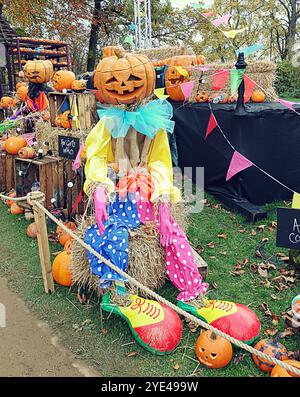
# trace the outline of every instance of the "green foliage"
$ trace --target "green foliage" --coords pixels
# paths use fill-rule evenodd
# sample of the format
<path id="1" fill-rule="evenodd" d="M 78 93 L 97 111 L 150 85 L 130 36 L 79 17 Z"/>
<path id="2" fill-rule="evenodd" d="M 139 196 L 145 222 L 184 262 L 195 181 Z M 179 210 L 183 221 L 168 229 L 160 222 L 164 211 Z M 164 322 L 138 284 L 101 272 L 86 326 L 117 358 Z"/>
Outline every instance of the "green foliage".
<path id="1" fill-rule="evenodd" d="M 299 67 L 294 67 L 290 61 L 283 61 L 277 65 L 277 78 L 275 84 L 276 89 L 280 97 L 289 97 L 300 98 L 300 78 Z"/>

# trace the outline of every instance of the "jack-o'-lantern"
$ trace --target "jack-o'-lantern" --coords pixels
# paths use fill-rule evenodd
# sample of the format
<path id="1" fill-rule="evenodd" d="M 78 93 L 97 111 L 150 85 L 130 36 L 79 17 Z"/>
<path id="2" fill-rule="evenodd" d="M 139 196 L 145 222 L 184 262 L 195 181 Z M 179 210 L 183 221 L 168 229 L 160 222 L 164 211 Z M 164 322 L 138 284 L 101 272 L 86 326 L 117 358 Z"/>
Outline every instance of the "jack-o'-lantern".
<path id="1" fill-rule="evenodd" d="M 189 81 L 190 79 L 189 74 L 188 77 L 184 76 L 173 66 L 169 66 L 166 72 L 165 79 L 165 81 L 166 91 L 170 98 L 175 101 L 184 101 L 185 97 L 182 91 L 180 86 L 181 84 Z"/>
<path id="2" fill-rule="evenodd" d="M 47 60 L 34 60 L 32 61 L 27 61 L 24 67 L 24 73 L 26 77 L 30 82 L 37 83 L 46 83 L 50 81 L 53 75 L 53 66 L 51 62 Z"/>
<path id="3" fill-rule="evenodd" d="M 279 360 L 288 360 L 288 353 L 286 347 L 279 343 L 277 339 L 272 340 L 266 339 L 261 339 L 254 347 L 256 349 L 273 357 Z M 252 353 L 252 357 L 255 363 L 262 371 L 266 372 L 270 372 L 274 366 L 272 363 L 260 357 L 256 356 Z"/>
<path id="4" fill-rule="evenodd" d="M 296 373 L 290 372 L 288 371 L 279 365 L 275 365 L 271 372 L 271 377 L 299 377 L 299 375 L 294 374 Z M 299 370 L 300 370 L 300 362 L 295 360 L 284 360 L 285 363 L 294 367 Z"/>
<path id="5" fill-rule="evenodd" d="M 0 107 L 5 109 L 11 107 L 15 107 L 16 105 L 16 100 L 14 98 L 8 97 L 2 97 L 0 103 Z"/>
<path id="6" fill-rule="evenodd" d="M 72 125 L 72 117 L 70 117 L 70 111 L 65 111 L 61 116 L 60 121 L 60 125 L 61 127 L 66 129 L 70 129 Z"/>
<path id="7" fill-rule="evenodd" d="M 136 54 L 127 54 L 119 49 L 115 50 L 116 55 L 102 59 L 96 69 L 94 76 L 94 85 L 99 91 L 104 103 L 110 103 L 115 105 L 122 104 L 132 104 L 149 96 L 154 90 L 156 78 L 155 71 L 147 56 Z"/>
<path id="8" fill-rule="evenodd" d="M 24 86 L 19 87 L 16 93 L 17 96 L 20 101 L 24 102 L 28 100 L 29 99 L 28 92 L 28 88 L 26 85 Z"/>
<path id="9" fill-rule="evenodd" d="M 17 155 L 20 149 L 21 149 L 27 145 L 27 141 L 21 136 L 13 136 L 9 138 L 8 138 L 5 144 L 5 148 L 8 154 Z"/>
<path id="10" fill-rule="evenodd" d="M 198 359 L 200 363 L 210 368 L 222 368 L 229 364 L 232 358 L 233 354 L 233 349 L 231 343 L 225 339 L 215 334 L 214 332 L 208 330 L 201 333 L 197 340 L 196 345 L 196 354 Z"/>
<path id="11" fill-rule="evenodd" d="M 107 46 L 103 48 L 102 57 L 102 58 L 114 56 L 116 55 L 115 51 L 117 48 L 117 50 L 123 47 L 115 46 Z"/>
<path id="12" fill-rule="evenodd" d="M 265 102 L 266 98 L 266 96 L 264 92 L 259 90 L 257 90 L 252 93 L 251 98 L 252 102 L 257 103 Z"/>
<path id="13" fill-rule="evenodd" d="M 86 88 L 86 84 L 85 80 L 74 80 L 72 84 L 72 90 L 76 92 L 84 92 Z"/>
<path id="14" fill-rule="evenodd" d="M 35 157 L 36 155 L 35 149 L 32 147 L 25 147 L 21 149 L 20 149 L 18 153 L 18 156 L 23 159 L 31 159 Z"/>
<path id="15" fill-rule="evenodd" d="M 66 70 L 62 70 L 55 72 L 52 79 L 53 83 L 53 87 L 56 91 L 61 92 L 65 89 L 68 90 L 72 89 L 72 84 L 76 78 L 74 73 L 70 71 Z"/>
<path id="16" fill-rule="evenodd" d="M 63 251 L 57 255 L 53 262 L 52 268 L 52 272 L 54 280 L 60 285 L 70 287 L 72 284 L 72 270 L 71 266 L 72 260 L 72 256 L 70 250 L 65 250 Z"/>
<path id="17" fill-rule="evenodd" d="M 196 97 L 195 98 L 196 101 L 201 103 L 206 102 L 208 102 L 209 95 L 208 92 L 204 91 L 197 93 Z"/>

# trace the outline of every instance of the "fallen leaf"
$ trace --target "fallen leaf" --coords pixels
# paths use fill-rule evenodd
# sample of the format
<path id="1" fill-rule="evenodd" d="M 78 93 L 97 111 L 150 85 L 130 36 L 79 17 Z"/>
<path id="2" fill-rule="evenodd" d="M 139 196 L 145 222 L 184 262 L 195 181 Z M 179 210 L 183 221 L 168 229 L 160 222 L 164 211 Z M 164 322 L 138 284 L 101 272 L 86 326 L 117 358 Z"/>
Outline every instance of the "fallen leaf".
<path id="1" fill-rule="evenodd" d="M 271 224 L 272 229 L 273 228 L 277 228 L 277 222 L 276 221 L 272 221 Z"/>
<path id="2" fill-rule="evenodd" d="M 228 255 L 227 254 L 227 252 L 225 251 L 221 251 L 220 254 L 224 256 Z"/>
<path id="3" fill-rule="evenodd" d="M 259 305 L 259 309 L 264 312 L 265 315 L 268 316 L 272 317 L 272 313 L 270 309 L 268 304 L 264 302 Z"/>
<path id="4" fill-rule="evenodd" d="M 211 285 L 213 289 L 218 289 L 218 284 L 215 282 L 214 281 Z"/>
<path id="5" fill-rule="evenodd" d="M 264 230 L 266 226 L 267 225 L 260 225 L 256 228 L 261 232 L 264 232 Z"/>
<path id="6" fill-rule="evenodd" d="M 138 353 L 137 351 L 133 351 L 128 353 L 124 356 L 129 357 L 133 357 L 139 354 Z"/>
<path id="7" fill-rule="evenodd" d="M 265 243 L 269 241 L 269 238 L 264 237 L 264 239 L 263 237 L 261 241 Z"/>
<path id="8" fill-rule="evenodd" d="M 266 278 L 268 278 L 268 272 L 267 270 L 262 268 L 263 267 L 258 266 L 258 267 L 257 271 L 260 276 Z"/>
<path id="9" fill-rule="evenodd" d="M 109 331 L 108 329 L 104 328 L 102 330 L 101 328 L 101 333 L 104 335 L 108 335 Z"/>
<path id="10" fill-rule="evenodd" d="M 246 272 L 243 270 L 238 270 L 236 271 L 231 272 L 229 273 L 233 276 L 240 276 L 244 273 Z"/>
<path id="11" fill-rule="evenodd" d="M 217 209 L 221 209 L 222 208 L 221 204 L 215 204 L 217 205 L 213 205 L 213 208 Z"/>
<path id="12" fill-rule="evenodd" d="M 174 370 L 179 370 L 180 366 L 177 362 L 173 367 Z"/>
<path id="13" fill-rule="evenodd" d="M 279 320 L 278 316 L 273 313 L 272 314 L 272 322 L 274 326 L 277 326 L 279 322 Z"/>
<path id="14" fill-rule="evenodd" d="M 215 248 L 216 245 L 213 241 L 209 243 L 208 242 L 207 246 L 212 249 Z"/>
<path id="15" fill-rule="evenodd" d="M 293 328 L 289 327 L 290 328 L 287 328 L 283 331 L 280 333 L 280 337 L 283 338 L 285 338 L 291 336 L 295 334 L 295 330 Z"/>
<path id="16" fill-rule="evenodd" d="M 260 251 L 258 250 L 257 249 L 255 254 L 257 256 L 255 257 L 262 258 L 262 255 Z"/>
<path id="17" fill-rule="evenodd" d="M 257 232 L 256 231 L 252 229 L 250 233 L 252 236 L 256 236 L 257 234 Z"/>
<path id="18" fill-rule="evenodd" d="M 280 300 L 280 298 L 275 295 L 271 295 L 271 298 L 274 300 Z"/>
<path id="19" fill-rule="evenodd" d="M 196 247 L 196 251 L 198 254 L 202 254 L 204 251 L 204 247 L 203 247 L 199 245 Z"/>
<path id="20" fill-rule="evenodd" d="M 227 234 L 223 233 L 224 234 L 220 234 L 216 235 L 219 237 L 217 238 L 225 239 L 226 240 L 228 236 Z"/>
<path id="21" fill-rule="evenodd" d="M 258 265 L 255 263 L 251 263 L 250 266 L 250 271 L 254 273 L 256 273 L 258 269 Z"/>
<path id="22" fill-rule="evenodd" d="M 280 283 L 276 285 L 275 288 L 277 290 L 280 292 L 284 291 L 284 290 L 288 289 L 288 286 L 282 283 Z"/>
<path id="23" fill-rule="evenodd" d="M 267 288 L 273 288 L 270 281 L 267 279 L 265 279 L 261 281 L 260 284 Z"/>
<path id="24" fill-rule="evenodd" d="M 239 229 L 238 232 L 243 234 L 244 233 L 246 232 L 246 229 Z"/>

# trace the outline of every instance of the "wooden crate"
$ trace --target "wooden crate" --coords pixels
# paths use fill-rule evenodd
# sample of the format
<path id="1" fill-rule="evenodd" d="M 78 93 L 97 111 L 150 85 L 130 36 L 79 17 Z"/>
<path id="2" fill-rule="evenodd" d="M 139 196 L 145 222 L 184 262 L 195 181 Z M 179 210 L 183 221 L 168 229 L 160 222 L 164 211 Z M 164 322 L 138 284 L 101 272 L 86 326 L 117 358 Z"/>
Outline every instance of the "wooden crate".
<path id="1" fill-rule="evenodd" d="M 57 115 L 63 113 L 64 106 L 68 101 L 71 109 L 73 104 L 75 103 L 77 107 L 78 115 L 78 119 L 82 131 L 88 131 L 97 123 L 98 119 L 96 108 L 96 99 L 94 93 L 90 92 L 78 93 L 65 93 L 53 92 L 49 94 L 50 118 L 51 126 L 55 126 L 55 119 Z M 72 123 L 72 130 L 77 130 L 79 129 L 74 120 Z"/>
<path id="2" fill-rule="evenodd" d="M 41 159 L 25 159 L 15 158 L 15 185 L 17 196 L 23 196 L 27 194 L 31 191 L 34 184 L 38 182 L 41 190 L 45 195 L 46 200 L 45 205 L 46 209 L 51 207 L 51 199 L 55 197 L 56 203 L 59 207 L 64 207 L 64 168 L 63 159 L 49 156 L 46 156 Z M 20 171 L 25 172 L 25 175 L 20 175 Z"/>
<path id="3" fill-rule="evenodd" d="M 1 153 L 0 154 L 0 192 L 4 192 L 7 193 L 15 187 L 14 172 L 14 158 L 17 156 L 10 155 L 4 152 L 3 152 Z"/>

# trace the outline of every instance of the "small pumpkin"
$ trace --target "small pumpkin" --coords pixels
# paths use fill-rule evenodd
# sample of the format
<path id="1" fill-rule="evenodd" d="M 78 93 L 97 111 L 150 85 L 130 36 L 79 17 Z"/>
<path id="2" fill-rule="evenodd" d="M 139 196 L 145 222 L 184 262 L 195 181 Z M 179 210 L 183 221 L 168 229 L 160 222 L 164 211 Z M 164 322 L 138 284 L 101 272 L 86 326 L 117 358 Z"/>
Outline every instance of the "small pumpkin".
<path id="1" fill-rule="evenodd" d="M 300 377 L 294 373 L 288 371 L 279 365 L 275 365 L 271 372 L 271 377 Z M 284 360 L 285 363 L 290 365 L 300 370 L 300 362 L 295 360 Z"/>
<path id="2" fill-rule="evenodd" d="M 79 92 L 84 92 L 86 89 L 86 84 L 85 80 L 74 80 L 72 84 L 72 87 L 71 87 L 73 91 L 77 92 L 81 93 Z"/>
<path id="3" fill-rule="evenodd" d="M 68 251 L 63 251 L 57 255 L 53 262 L 52 268 L 52 272 L 54 280 L 60 285 L 64 286 L 69 287 L 72 285 L 72 270 L 71 266 L 72 260 L 72 256 L 70 252 Z"/>
<path id="4" fill-rule="evenodd" d="M 29 238 L 33 238 L 33 239 L 37 238 L 37 227 L 35 223 L 31 223 L 27 228 L 27 235 Z"/>
<path id="5" fill-rule="evenodd" d="M 149 60 L 146 56 L 137 54 L 126 54 L 124 50 L 116 49 L 115 52 L 116 55 L 104 58 L 99 63 L 94 74 L 94 85 L 98 90 L 103 102 L 116 105 L 121 104 L 132 104 L 149 96 L 154 90 L 156 80 L 156 76 L 154 68 Z"/>
<path id="6" fill-rule="evenodd" d="M 21 87 L 27 86 L 28 85 L 24 82 L 18 82 L 16 85 L 16 91 Z"/>
<path id="7" fill-rule="evenodd" d="M 62 119 L 62 114 L 58 114 L 60 115 L 56 115 L 54 124 L 56 125 L 54 126 L 61 127 Z"/>
<path id="8" fill-rule="evenodd" d="M 288 360 L 288 354 L 287 350 L 283 344 L 279 343 L 277 339 L 272 340 L 268 339 L 262 339 L 253 347 L 260 351 L 280 360 Z M 271 372 L 274 366 L 275 365 L 270 362 L 253 354 L 252 353 L 252 357 L 255 363 L 262 371 L 267 372 Z"/>
<path id="9" fill-rule="evenodd" d="M 36 152 L 34 148 L 26 146 L 26 147 L 23 148 L 19 150 L 18 155 L 20 158 L 25 159 L 31 159 L 35 157 L 36 156 Z"/>
<path id="10" fill-rule="evenodd" d="M 29 99 L 28 92 L 28 88 L 26 85 L 24 86 L 19 87 L 16 93 L 17 96 L 20 101 L 24 102 L 28 100 Z"/>
<path id="11" fill-rule="evenodd" d="M 65 89 L 67 90 L 71 90 L 72 88 L 72 84 L 76 78 L 74 73 L 70 71 L 66 70 L 60 70 L 54 73 L 52 80 L 53 82 L 53 87 L 56 91 L 61 92 Z"/>
<path id="12" fill-rule="evenodd" d="M 56 232 L 58 235 L 60 244 L 64 247 L 67 242 L 72 240 L 72 237 L 60 227 L 58 226 L 56 230 Z M 69 229 L 75 232 L 76 226 L 72 221 L 65 223 L 65 226 Z"/>
<path id="13" fill-rule="evenodd" d="M 195 98 L 196 101 L 201 103 L 208 102 L 209 95 L 208 92 L 204 91 L 197 93 L 196 97 Z"/>
<path id="14" fill-rule="evenodd" d="M 115 46 L 107 46 L 103 48 L 102 54 L 102 58 L 114 56 L 116 55 L 115 51 L 117 48 L 117 50 L 123 47 Z"/>
<path id="15" fill-rule="evenodd" d="M 20 149 L 21 149 L 27 146 L 27 141 L 21 136 L 13 136 L 9 138 L 8 138 L 5 144 L 5 148 L 8 154 L 17 155 Z"/>
<path id="16" fill-rule="evenodd" d="M 5 203 L 6 205 L 10 206 L 16 202 L 11 200 L 6 200 Z M 8 197 L 13 198 L 17 197 L 16 196 L 16 192 L 14 191 L 10 193 L 9 192 Z"/>
<path id="17" fill-rule="evenodd" d="M 69 229 L 73 231 L 77 230 L 76 229 L 76 224 L 73 222 L 70 221 L 63 224 Z M 56 230 L 56 234 L 58 234 L 58 235 L 65 232 L 60 226 L 57 226 Z"/>
<path id="18" fill-rule="evenodd" d="M 16 100 L 14 98 L 10 97 L 8 97 L 4 96 L 3 98 L 2 96 L 0 103 L 0 107 L 5 109 L 11 107 L 15 107 L 16 105 Z"/>
<path id="19" fill-rule="evenodd" d="M 64 248 L 64 250 L 69 251 L 73 250 L 72 249 L 72 246 L 73 240 L 69 240 L 65 243 Z"/>
<path id="20" fill-rule="evenodd" d="M 251 96 L 251 98 L 252 102 L 257 103 L 265 102 L 266 98 L 266 96 L 264 92 L 259 90 L 256 90 L 255 92 L 254 90 Z"/>
<path id="21" fill-rule="evenodd" d="M 14 215 L 18 215 L 23 214 L 24 210 L 24 209 L 14 202 L 11 206 L 10 209 L 11 214 Z"/>
<path id="22" fill-rule="evenodd" d="M 222 368 L 229 364 L 232 358 L 233 354 L 233 350 L 232 346 L 230 342 L 211 331 L 208 330 L 201 333 L 197 340 L 196 345 L 196 355 L 200 363 L 210 368 Z"/>
<path id="23" fill-rule="evenodd" d="M 72 125 L 72 121 L 69 117 L 70 115 L 70 111 L 65 111 L 61 116 L 60 121 L 60 125 L 61 127 L 66 129 L 70 129 Z"/>
<path id="24" fill-rule="evenodd" d="M 48 60 L 29 60 L 31 61 L 27 61 L 24 67 L 24 72 L 25 76 L 30 82 L 37 83 L 46 83 L 50 81 L 53 75 L 53 64 Z"/>

